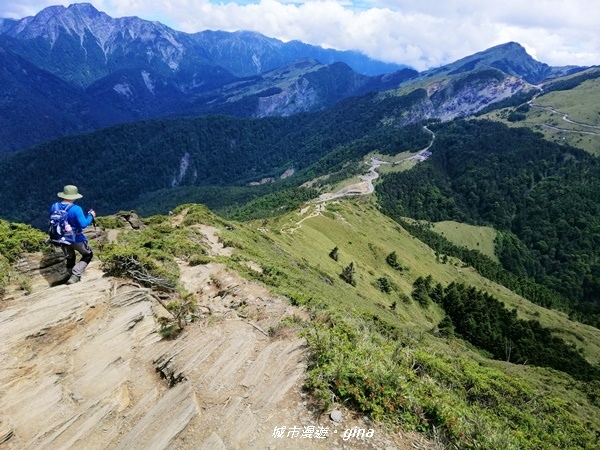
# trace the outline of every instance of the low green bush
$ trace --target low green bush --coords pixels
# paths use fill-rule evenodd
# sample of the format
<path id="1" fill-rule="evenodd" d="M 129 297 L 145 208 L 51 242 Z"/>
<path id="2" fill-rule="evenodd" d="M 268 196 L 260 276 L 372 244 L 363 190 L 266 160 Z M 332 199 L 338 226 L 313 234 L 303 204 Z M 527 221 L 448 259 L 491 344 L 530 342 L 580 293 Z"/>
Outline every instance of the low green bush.
<path id="1" fill-rule="evenodd" d="M 39 230 L 23 224 L 13 223 L 0 219 L 0 295 L 3 295 L 8 284 L 14 274 L 11 265 L 18 261 L 23 253 L 39 251 L 48 247 L 47 241 L 48 236 Z M 30 291 L 30 283 L 23 279 L 20 283 L 25 291 Z"/>
<path id="2" fill-rule="evenodd" d="M 125 225 L 123 221 L 116 217 L 100 216 L 95 218 L 96 225 L 104 229 L 115 229 L 124 228 Z"/>
<path id="3" fill-rule="evenodd" d="M 48 236 L 44 233 L 27 225 L 23 224 L 13 223 L 0 219 L 0 255 L 4 256 L 10 264 L 16 262 L 24 252 L 33 252 L 38 251 L 45 247 Z"/>
<path id="4" fill-rule="evenodd" d="M 194 266 L 208 264 L 212 262 L 211 258 L 205 255 L 200 255 L 196 254 L 196 255 L 191 256 L 188 261 L 189 266 Z"/>
<path id="5" fill-rule="evenodd" d="M 433 352 L 426 342 L 386 338 L 373 329 L 369 323 L 355 318 L 328 313 L 327 319 L 306 328 L 303 333 L 311 350 L 306 385 L 321 402 L 323 409 L 331 407 L 332 401 L 345 404 L 382 422 L 399 426 L 406 430 L 426 432 L 452 448 L 511 449 L 564 448 L 596 448 L 596 432 L 574 414 L 572 406 L 548 393 L 541 394 L 538 389 L 521 377 L 514 377 L 497 369 L 483 365 L 465 355 Z"/>
<path id="6" fill-rule="evenodd" d="M 130 278 L 141 283 L 144 286 L 161 290 L 174 291 L 178 287 L 179 271 L 177 265 L 168 254 L 157 254 L 157 252 L 150 252 L 144 249 L 111 245 L 104 248 L 101 257 L 103 270 L 107 275 Z"/>

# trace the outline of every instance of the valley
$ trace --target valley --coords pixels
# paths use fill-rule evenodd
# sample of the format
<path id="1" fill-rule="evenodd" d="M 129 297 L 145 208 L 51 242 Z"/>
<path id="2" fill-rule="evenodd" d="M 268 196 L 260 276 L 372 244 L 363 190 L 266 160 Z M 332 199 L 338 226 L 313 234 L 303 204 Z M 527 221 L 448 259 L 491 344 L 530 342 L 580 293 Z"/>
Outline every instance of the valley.
<path id="1" fill-rule="evenodd" d="M 10 449 L 146 448 L 169 449 L 460 449 L 596 449 L 600 433 L 600 68 L 549 65 L 534 59 L 520 43 L 507 42 L 421 73 L 407 66 L 375 61 L 362 54 L 273 39 L 250 31 L 185 33 L 138 17 L 112 18 L 89 4 L 48 7 L 33 17 L 0 22 L 0 350 L 0 447 Z M 95 257 L 79 284 L 63 285 L 65 258 L 45 241 L 48 204 L 65 184 L 75 184 L 84 195 L 77 203 L 98 213 L 97 221 L 85 231 Z"/>

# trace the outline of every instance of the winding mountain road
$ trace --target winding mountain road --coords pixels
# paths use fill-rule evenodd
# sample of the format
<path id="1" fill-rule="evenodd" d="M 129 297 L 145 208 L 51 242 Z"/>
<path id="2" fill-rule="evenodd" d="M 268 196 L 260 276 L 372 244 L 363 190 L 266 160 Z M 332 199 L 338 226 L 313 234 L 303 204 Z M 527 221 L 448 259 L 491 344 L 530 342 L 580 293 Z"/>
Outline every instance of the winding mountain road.
<path id="1" fill-rule="evenodd" d="M 567 114 L 556 109 L 550 106 L 539 105 L 532 102 L 534 101 L 532 100 L 528 102 L 531 107 L 548 111 L 552 113 L 562 115 L 562 120 L 573 125 L 600 130 L 600 126 L 597 126 L 571 120 Z M 544 123 L 540 124 L 546 128 L 552 129 L 558 131 L 581 134 L 600 136 L 600 132 L 589 131 L 573 130 L 559 127 Z"/>
<path id="2" fill-rule="evenodd" d="M 360 176 L 361 182 L 349 185 L 334 193 L 329 193 L 323 194 L 318 198 L 317 202 L 324 202 L 343 197 L 373 194 L 374 190 L 373 181 L 379 177 L 377 170 L 381 165 L 388 164 L 394 165 L 411 160 L 422 161 L 428 157 L 422 155 L 431 148 L 435 140 L 435 133 L 426 126 L 422 127 L 432 135 L 431 141 L 427 147 L 417 152 L 415 155 L 395 161 L 384 161 L 374 157 L 364 163 L 370 167 L 366 174 Z"/>

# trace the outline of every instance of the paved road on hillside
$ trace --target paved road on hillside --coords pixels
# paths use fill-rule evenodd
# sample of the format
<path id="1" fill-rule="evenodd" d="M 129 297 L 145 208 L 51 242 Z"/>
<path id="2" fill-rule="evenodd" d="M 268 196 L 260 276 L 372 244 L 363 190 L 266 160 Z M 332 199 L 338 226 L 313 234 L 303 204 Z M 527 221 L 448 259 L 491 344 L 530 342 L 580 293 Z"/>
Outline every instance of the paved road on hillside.
<path id="1" fill-rule="evenodd" d="M 550 106 L 546 106 L 534 104 L 532 100 L 527 103 L 532 107 L 546 110 L 552 113 L 561 115 L 563 121 L 575 125 L 588 128 L 596 129 L 600 130 L 600 126 L 596 126 L 584 123 L 571 120 L 567 114 L 560 111 Z M 564 132 L 576 133 L 581 134 L 594 135 L 598 136 L 600 133 L 592 131 L 581 131 L 568 129 L 559 127 L 544 123 L 542 126 L 551 129 Z"/>
<path id="2" fill-rule="evenodd" d="M 423 128 L 432 135 L 431 141 L 427 147 L 419 151 L 414 155 L 410 157 L 395 161 L 384 161 L 374 157 L 364 163 L 370 167 L 367 173 L 359 177 L 363 182 L 347 186 L 333 194 L 329 193 L 321 195 L 317 201 L 318 202 L 323 202 L 343 197 L 373 194 L 374 190 L 373 180 L 377 179 L 380 175 L 377 171 L 381 165 L 388 164 L 394 165 L 411 160 L 422 161 L 427 158 L 423 156 L 424 152 L 429 151 L 433 144 L 435 139 L 435 133 L 425 126 Z"/>

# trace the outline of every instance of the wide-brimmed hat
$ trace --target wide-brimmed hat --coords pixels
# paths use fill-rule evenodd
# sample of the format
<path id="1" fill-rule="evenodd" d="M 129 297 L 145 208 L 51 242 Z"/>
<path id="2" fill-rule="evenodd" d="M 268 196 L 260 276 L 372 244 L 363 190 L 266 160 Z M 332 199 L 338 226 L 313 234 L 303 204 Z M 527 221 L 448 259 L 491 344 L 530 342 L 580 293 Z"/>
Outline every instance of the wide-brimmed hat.
<path id="1" fill-rule="evenodd" d="M 76 186 L 72 185 L 67 185 L 63 187 L 63 192 L 59 192 L 57 195 L 61 198 L 71 200 L 82 198 L 82 195 L 78 193 L 78 189 Z"/>

